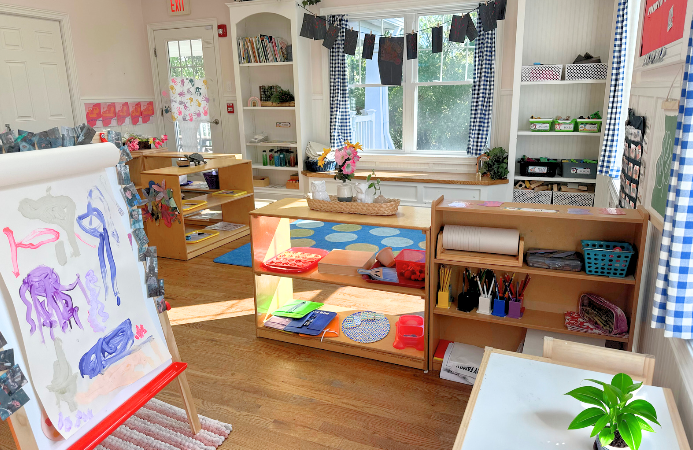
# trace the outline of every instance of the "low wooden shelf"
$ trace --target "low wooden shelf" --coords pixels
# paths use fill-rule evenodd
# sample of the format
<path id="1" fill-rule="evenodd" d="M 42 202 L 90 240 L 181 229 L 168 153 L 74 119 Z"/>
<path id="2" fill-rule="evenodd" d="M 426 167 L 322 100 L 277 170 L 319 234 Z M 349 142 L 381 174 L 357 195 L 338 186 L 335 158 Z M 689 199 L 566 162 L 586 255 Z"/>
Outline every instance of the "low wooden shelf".
<path id="1" fill-rule="evenodd" d="M 463 268 L 488 268 L 500 275 L 504 273 L 530 274 L 532 280 L 524 296 L 525 315 L 519 319 L 479 314 L 474 310 L 468 313 L 458 310 L 454 301 L 450 309 L 438 308 L 435 295 L 429 295 L 429 308 L 432 312 L 430 325 L 429 354 L 433 355 L 440 339 L 444 339 L 483 347 L 490 346 L 515 352 L 524 338 L 527 328 L 622 342 L 628 351 L 632 348 L 647 230 L 648 214 L 644 209 L 625 210 L 623 215 L 602 214 L 598 208 L 588 208 L 590 215 L 569 214 L 570 206 L 504 203 L 498 207 L 483 207 L 480 202 L 469 201 L 470 207 L 462 208 L 450 206 L 452 202 L 441 197 L 431 204 L 431 249 L 437 249 L 440 231 L 447 225 L 458 225 L 517 229 L 525 241 L 525 251 L 538 248 L 581 252 L 581 240 L 599 240 L 631 243 L 636 248 L 635 263 L 631 263 L 631 272 L 624 279 L 590 275 L 584 272 L 572 272 L 529 267 L 526 263 L 519 267 L 487 263 L 483 261 L 461 262 L 442 259 L 435 252 L 429 253 L 429 288 L 432 293 L 437 291 L 440 265 L 453 266 L 452 288 L 454 299 L 459 293 L 458 278 Z M 630 326 L 627 337 L 619 338 L 570 331 L 565 327 L 564 312 L 577 311 L 579 298 L 582 293 L 594 293 L 613 303 L 624 311 Z M 513 210 L 504 208 L 530 208 L 552 210 L 557 212 L 544 212 Z M 439 368 L 439 363 L 430 358 L 429 368 Z M 494 255 L 489 255 L 489 262 L 494 261 Z"/>
<path id="2" fill-rule="evenodd" d="M 424 289 L 369 283 L 357 276 L 345 276 L 319 273 L 316 269 L 307 273 L 293 274 L 281 274 L 264 270 L 262 263 L 291 247 L 290 224 L 293 220 L 312 220 L 325 222 L 413 229 L 418 229 L 425 235 L 426 249 L 430 248 L 430 212 L 427 208 L 401 207 L 397 215 L 381 217 L 311 211 L 304 199 L 286 198 L 251 212 L 251 237 L 253 260 L 256 324 L 256 336 L 343 353 L 425 370 L 428 366 L 429 348 L 427 344 L 422 352 L 411 348 L 399 350 L 392 347 L 396 331 L 395 324 L 401 314 L 421 314 L 424 318 L 424 323 L 428 325 L 430 312 L 428 280 Z M 298 282 L 312 282 L 379 291 L 414 297 L 410 303 L 415 305 L 416 313 L 410 309 L 387 313 L 385 306 L 392 309 L 391 305 L 378 304 L 383 297 L 377 297 L 368 305 L 367 310 L 386 312 L 391 328 L 388 336 L 378 342 L 364 344 L 353 341 L 344 335 L 341 329 L 339 337 L 325 339 L 306 337 L 267 328 L 263 326 L 265 315 L 301 296 L 294 288 L 294 279 Z M 326 304 L 321 309 L 338 312 L 340 327 L 343 319 L 355 312 L 365 310 L 361 308 L 348 308 L 331 304 L 336 301 L 329 298 L 320 300 Z"/>
<path id="3" fill-rule="evenodd" d="M 178 183 L 180 176 L 215 170 L 219 173 L 220 190 L 246 190 L 246 194 L 236 197 L 232 197 L 208 194 L 199 195 L 187 199 L 206 200 L 206 204 L 180 212 L 180 222 L 174 222 L 170 228 L 161 221 L 157 224 L 151 221 L 145 222 L 145 228 L 151 245 L 157 247 L 158 256 L 183 260 L 189 259 L 245 236 L 249 235 L 249 212 L 254 209 L 254 196 L 251 161 L 232 158 L 216 158 L 203 165 L 186 167 L 168 166 L 145 171 L 141 175 L 144 186 L 152 181 L 160 185 L 165 182 L 167 188 L 172 189 L 175 202 L 179 207 L 182 203 L 182 190 Z M 190 218 L 201 211 L 210 208 L 220 208 L 223 222 L 243 224 L 243 227 L 230 231 L 219 231 L 219 234 L 198 243 L 185 243 L 185 233 L 201 229 L 218 221 L 195 220 Z"/>

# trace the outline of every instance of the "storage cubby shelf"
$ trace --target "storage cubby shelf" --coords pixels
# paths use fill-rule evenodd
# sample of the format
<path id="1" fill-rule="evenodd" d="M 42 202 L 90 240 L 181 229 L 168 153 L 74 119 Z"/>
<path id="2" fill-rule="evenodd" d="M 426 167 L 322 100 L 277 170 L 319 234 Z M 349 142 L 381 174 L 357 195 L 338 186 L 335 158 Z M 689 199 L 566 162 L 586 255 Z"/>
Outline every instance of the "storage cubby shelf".
<path id="1" fill-rule="evenodd" d="M 584 84 L 605 84 L 607 80 L 545 80 L 543 81 L 523 81 L 519 84 L 523 85 L 561 85 Z"/>
<path id="2" fill-rule="evenodd" d="M 246 146 L 269 147 L 284 147 L 295 148 L 297 147 L 297 143 L 293 142 L 294 143 L 288 142 L 263 142 L 255 143 L 249 142 L 245 144 L 247 145 Z"/>
<path id="3" fill-rule="evenodd" d="M 564 137 L 591 137 L 593 138 L 602 136 L 602 133 L 568 132 L 534 132 L 526 130 L 516 132 L 518 136 L 548 137 L 553 137 L 557 136 Z"/>
<path id="4" fill-rule="evenodd" d="M 260 63 L 244 63 L 238 65 L 241 67 L 250 67 L 271 66 L 278 66 L 293 65 L 293 61 L 287 61 L 286 62 L 282 62 Z"/>
<path id="5" fill-rule="evenodd" d="M 520 175 L 516 173 L 513 178 L 517 180 L 539 181 L 543 181 L 559 183 L 573 183 L 592 184 L 596 184 L 596 179 L 576 178 L 554 177 L 529 177 Z"/>
<path id="6" fill-rule="evenodd" d="M 274 166 L 265 166 L 261 164 L 254 164 L 253 163 L 252 168 L 258 170 L 274 170 L 289 171 L 298 172 L 299 168 L 298 167 Z"/>
<path id="7" fill-rule="evenodd" d="M 248 193 L 234 197 L 219 195 L 207 194 L 189 199 L 185 200 L 205 201 L 208 203 L 183 211 L 183 215 L 186 217 L 194 214 L 200 211 L 220 206 L 224 204 L 239 200 L 244 198 L 253 196 L 253 193 Z"/>

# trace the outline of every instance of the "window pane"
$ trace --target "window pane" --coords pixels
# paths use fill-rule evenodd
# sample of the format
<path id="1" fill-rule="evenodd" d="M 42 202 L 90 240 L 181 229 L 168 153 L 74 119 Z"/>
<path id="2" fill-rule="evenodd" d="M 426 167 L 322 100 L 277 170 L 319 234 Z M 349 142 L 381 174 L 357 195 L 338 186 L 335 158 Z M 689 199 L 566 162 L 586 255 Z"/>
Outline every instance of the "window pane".
<path id="1" fill-rule="evenodd" d="M 446 85 L 442 86 L 418 86 L 417 150 L 466 151 L 469 134 L 471 85 Z"/>
<path id="2" fill-rule="evenodd" d="M 378 54 L 378 41 L 380 36 L 399 36 L 403 35 L 403 28 L 404 22 L 403 18 L 392 18 L 388 19 L 380 19 L 352 21 L 348 25 L 359 32 L 357 49 L 354 56 L 346 55 L 348 80 L 348 84 L 380 84 L 380 78 L 377 64 Z M 363 41 L 366 34 L 372 34 L 376 35 L 375 42 L 374 55 L 371 61 L 361 58 L 363 50 Z"/>
<path id="3" fill-rule="evenodd" d="M 418 36 L 419 45 L 418 58 L 418 82 L 447 81 L 472 81 L 474 73 L 473 63 L 474 59 L 474 43 L 466 39 L 465 44 L 448 41 L 452 15 L 431 15 L 419 17 L 418 26 L 419 31 Z M 431 29 L 439 24 L 443 25 L 443 52 L 432 54 Z M 472 15 L 472 19 L 477 20 L 475 11 Z"/>
<path id="4" fill-rule="evenodd" d="M 191 43 L 192 56 L 195 56 L 202 57 L 203 53 L 202 47 L 202 43 L 201 39 L 197 39 L 199 40 L 192 40 Z"/>
<path id="5" fill-rule="evenodd" d="M 402 148 L 403 91 L 401 86 L 388 87 L 349 88 L 350 108 L 350 120 L 352 132 L 352 141 L 361 143 L 364 149 L 381 150 L 398 150 Z"/>
<path id="6" fill-rule="evenodd" d="M 172 58 L 180 56 L 179 55 L 178 41 L 169 41 L 168 44 L 169 58 Z"/>

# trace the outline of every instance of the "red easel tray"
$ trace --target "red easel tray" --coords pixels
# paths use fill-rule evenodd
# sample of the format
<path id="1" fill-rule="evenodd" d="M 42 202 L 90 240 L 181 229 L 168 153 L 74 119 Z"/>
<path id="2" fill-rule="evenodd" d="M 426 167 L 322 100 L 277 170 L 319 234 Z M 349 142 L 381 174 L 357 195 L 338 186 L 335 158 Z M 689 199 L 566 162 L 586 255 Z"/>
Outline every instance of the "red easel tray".
<path id="1" fill-rule="evenodd" d="M 423 289 L 425 288 L 425 281 L 414 281 L 407 279 L 400 280 L 398 283 L 371 279 L 369 275 L 362 275 L 362 278 L 366 281 L 372 283 L 391 285 Z M 370 268 L 373 269 L 383 267 L 379 261 L 376 261 L 374 265 Z"/>
<path id="2" fill-rule="evenodd" d="M 326 256 L 329 252 L 322 249 L 306 247 L 293 247 L 266 261 L 262 265 L 265 270 L 280 273 L 303 273 L 315 269 L 322 258 Z"/>

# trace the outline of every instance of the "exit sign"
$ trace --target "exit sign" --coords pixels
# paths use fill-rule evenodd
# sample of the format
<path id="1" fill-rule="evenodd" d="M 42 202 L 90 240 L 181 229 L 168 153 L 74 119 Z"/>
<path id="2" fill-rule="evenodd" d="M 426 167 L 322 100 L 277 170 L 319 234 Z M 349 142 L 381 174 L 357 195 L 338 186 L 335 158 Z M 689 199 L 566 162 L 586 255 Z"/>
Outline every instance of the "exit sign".
<path id="1" fill-rule="evenodd" d="M 169 6 L 169 15 L 190 15 L 190 0 L 165 0 Z"/>

